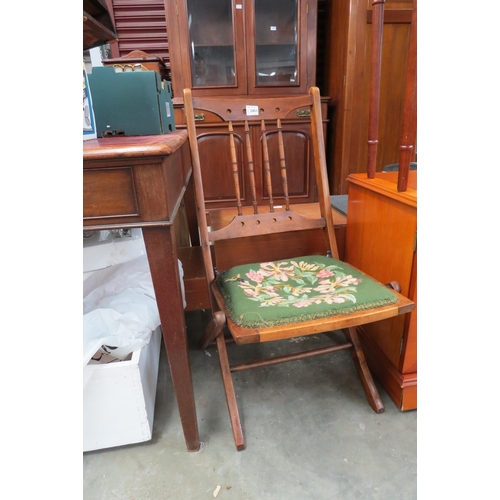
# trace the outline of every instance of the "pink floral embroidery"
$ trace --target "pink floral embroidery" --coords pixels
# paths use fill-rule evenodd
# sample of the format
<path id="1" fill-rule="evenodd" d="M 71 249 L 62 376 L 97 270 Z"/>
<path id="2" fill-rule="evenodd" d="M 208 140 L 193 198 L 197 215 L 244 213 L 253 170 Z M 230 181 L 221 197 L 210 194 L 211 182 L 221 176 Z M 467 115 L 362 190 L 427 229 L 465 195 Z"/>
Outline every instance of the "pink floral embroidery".
<path id="1" fill-rule="evenodd" d="M 276 290 L 274 286 L 267 286 L 263 288 L 262 287 L 262 291 L 266 293 L 271 297 L 277 297 L 280 295 L 274 290 Z"/>
<path id="2" fill-rule="evenodd" d="M 252 300 L 259 301 L 261 307 L 278 306 L 302 308 L 306 308 L 314 304 L 342 304 L 349 301 L 356 303 L 356 286 L 363 280 L 344 274 L 342 268 L 333 263 L 327 267 L 323 264 L 290 261 L 260 263 L 259 271 L 251 270 L 245 274 L 249 281 L 240 278 L 240 275 L 226 278 L 226 281 L 236 281 L 247 297 Z"/>
<path id="3" fill-rule="evenodd" d="M 338 286 L 342 286 L 345 287 L 359 284 L 362 280 L 357 278 L 353 278 L 352 275 L 349 275 L 343 278 L 337 278 L 334 283 Z"/>
<path id="4" fill-rule="evenodd" d="M 301 301 L 300 301 L 293 303 L 294 306 L 298 308 L 305 307 L 307 307 L 314 301 L 310 300 L 303 300 Z"/>
<path id="5" fill-rule="evenodd" d="M 264 276 L 261 274 L 257 272 L 250 271 L 249 273 L 246 273 L 246 275 L 249 279 L 258 283 L 260 283 L 264 280 Z"/>
<path id="6" fill-rule="evenodd" d="M 323 269 L 317 273 L 316 276 L 319 278 L 323 278 L 333 276 L 334 274 L 333 272 L 327 269 Z"/>
<path id="7" fill-rule="evenodd" d="M 284 282 L 288 281 L 288 276 L 293 277 L 295 274 L 293 265 L 285 268 L 286 262 L 281 262 L 277 264 L 270 262 L 267 263 L 261 263 L 261 268 L 259 271 L 260 274 L 267 277 L 273 276 L 276 280 L 280 280 Z"/>

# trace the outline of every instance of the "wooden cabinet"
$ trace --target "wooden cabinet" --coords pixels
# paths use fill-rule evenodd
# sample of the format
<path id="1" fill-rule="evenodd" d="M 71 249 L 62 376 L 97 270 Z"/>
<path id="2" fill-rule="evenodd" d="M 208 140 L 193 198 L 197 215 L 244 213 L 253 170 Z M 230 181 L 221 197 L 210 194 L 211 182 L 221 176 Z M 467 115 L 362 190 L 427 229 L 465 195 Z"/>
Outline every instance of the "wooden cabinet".
<path id="1" fill-rule="evenodd" d="M 290 93 L 305 93 L 315 81 L 316 61 L 316 40 L 317 0 L 211 0 L 166 0 L 165 5 L 174 95 L 180 96 L 183 88 L 191 88 L 194 95 L 266 95 Z"/>
<path id="2" fill-rule="evenodd" d="M 412 170 L 409 174 L 409 189 L 404 192 L 397 192 L 397 172 L 377 173 L 375 179 L 368 179 L 366 174 L 351 174 L 348 178 L 349 183 L 345 254 L 345 260 L 383 283 L 398 281 L 401 287 L 401 293 L 415 302 L 415 308 L 413 312 L 403 316 L 361 327 L 359 331 L 366 358 L 372 372 L 377 377 L 397 406 L 402 410 L 416 409 L 417 405 L 417 255 L 416 242 L 417 220 L 417 172 Z"/>
<path id="3" fill-rule="evenodd" d="M 212 0 L 167 0 L 165 4 L 167 24 L 176 127 L 183 128 L 185 124 L 181 94 L 183 88 L 191 88 L 194 96 L 226 97 L 248 95 L 250 105 L 252 95 L 271 96 L 295 93 L 306 93 L 311 86 L 315 85 L 317 0 Z M 230 176 L 219 174 L 224 166 L 230 167 L 229 138 L 220 118 L 200 113 L 198 117 L 200 124 L 200 149 L 206 201 L 209 208 L 233 207 L 236 199 L 233 185 L 226 181 Z M 294 143 L 296 154 L 287 160 L 291 203 L 304 203 L 317 201 L 309 125 L 299 116 L 292 116 L 283 123 L 284 140 Z M 255 166 L 257 198 L 259 204 L 265 204 L 268 199 L 263 178 L 261 150 L 253 152 Z M 243 124 L 235 124 L 236 153 L 241 160 L 246 153 Z M 247 172 L 241 172 L 240 196 L 244 205 L 251 205 L 250 186 Z M 269 145 L 271 160 L 279 160 L 277 142 L 271 135 Z M 326 135 L 328 99 L 323 99 L 324 130 Z M 279 204 L 281 180 L 275 179 L 276 192 L 272 196 Z M 261 134 L 258 126 L 251 126 L 251 135 Z"/>

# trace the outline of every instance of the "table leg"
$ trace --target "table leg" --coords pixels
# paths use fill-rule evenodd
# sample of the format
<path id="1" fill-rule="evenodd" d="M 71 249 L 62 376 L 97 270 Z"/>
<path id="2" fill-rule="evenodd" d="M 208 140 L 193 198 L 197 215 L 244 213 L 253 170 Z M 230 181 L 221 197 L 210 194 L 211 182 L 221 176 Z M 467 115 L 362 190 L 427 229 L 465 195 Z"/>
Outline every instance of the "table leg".
<path id="1" fill-rule="evenodd" d="M 199 451 L 200 445 L 193 388 L 189 359 L 184 310 L 181 291 L 174 231 L 169 225 L 163 227 L 143 228 L 143 234 L 157 302 L 165 345 L 180 416 L 188 451 Z"/>
<path id="2" fill-rule="evenodd" d="M 185 206 L 188 223 L 189 232 L 191 240 L 191 246 L 200 246 L 199 228 L 196 210 L 196 205 L 195 196 L 193 175 L 191 174 L 184 196 Z"/>

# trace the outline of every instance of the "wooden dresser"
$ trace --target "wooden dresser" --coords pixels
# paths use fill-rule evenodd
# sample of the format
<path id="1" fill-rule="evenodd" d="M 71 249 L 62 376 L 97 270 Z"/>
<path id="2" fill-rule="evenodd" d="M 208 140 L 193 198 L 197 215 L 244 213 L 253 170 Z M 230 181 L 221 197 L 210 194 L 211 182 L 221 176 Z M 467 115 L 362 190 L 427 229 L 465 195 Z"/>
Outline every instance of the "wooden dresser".
<path id="1" fill-rule="evenodd" d="M 363 327 L 359 331 L 369 366 L 400 410 L 417 409 L 417 203 L 417 171 L 410 171 L 409 176 L 408 190 L 404 192 L 397 192 L 397 172 L 377 173 L 374 179 L 368 179 L 366 174 L 352 174 L 348 176 L 349 187 L 345 253 L 345 260 L 383 283 L 396 280 L 401 286 L 401 293 L 415 302 L 415 310 L 409 314 Z"/>

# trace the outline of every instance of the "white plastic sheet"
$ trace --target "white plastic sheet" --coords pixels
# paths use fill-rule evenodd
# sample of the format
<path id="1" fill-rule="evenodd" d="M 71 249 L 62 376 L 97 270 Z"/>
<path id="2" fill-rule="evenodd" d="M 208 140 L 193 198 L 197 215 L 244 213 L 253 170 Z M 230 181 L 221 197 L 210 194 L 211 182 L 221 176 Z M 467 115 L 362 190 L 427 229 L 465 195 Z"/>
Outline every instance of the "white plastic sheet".
<path id="1" fill-rule="evenodd" d="M 117 348 L 112 350 L 113 356 L 123 360 L 132 352 L 141 348 L 149 342 L 152 333 L 160 324 L 160 320 L 147 257 L 143 255 L 132 260 L 94 273 L 85 281 L 85 289 L 91 291 L 84 296 L 83 305 L 83 366 L 87 365 L 92 356 L 103 346 L 111 346 Z M 181 285 L 183 285 L 183 279 L 182 267 L 179 260 L 179 268 L 181 276 Z"/>
<path id="2" fill-rule="evenodd" d="M 145 255 L 125 263 L 116 265 L 102 271 L 98 271 L 88 278 L 85 289 L 92 289 L 83 299 L 83 365 L 85 366 L 98 349 L 103 345 L 114 347 L 113 356 L 122 359 L 135 350 L 139 349 L 148 343 L 152 332 L 160 323 L 159 315 L 147 259 Z"/>

